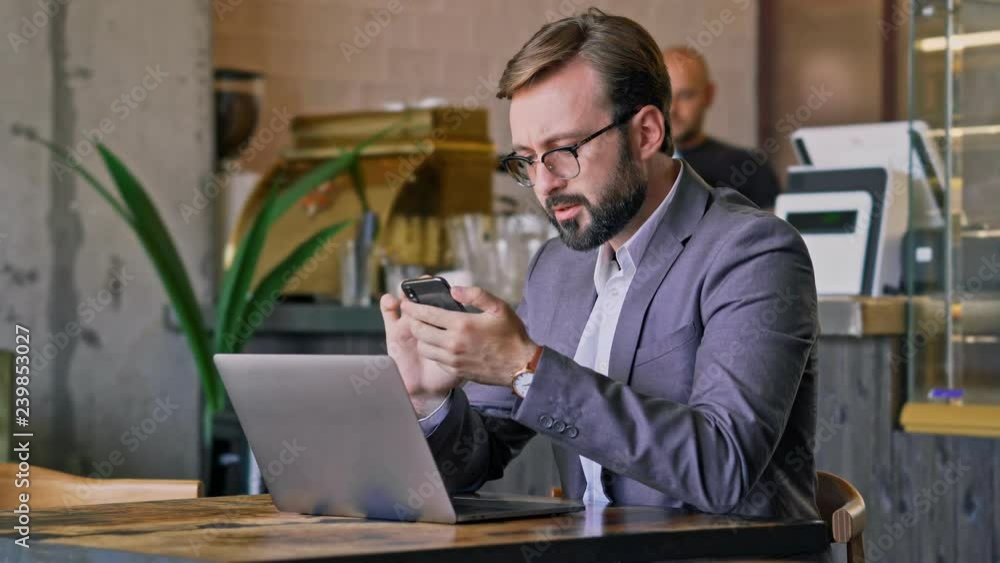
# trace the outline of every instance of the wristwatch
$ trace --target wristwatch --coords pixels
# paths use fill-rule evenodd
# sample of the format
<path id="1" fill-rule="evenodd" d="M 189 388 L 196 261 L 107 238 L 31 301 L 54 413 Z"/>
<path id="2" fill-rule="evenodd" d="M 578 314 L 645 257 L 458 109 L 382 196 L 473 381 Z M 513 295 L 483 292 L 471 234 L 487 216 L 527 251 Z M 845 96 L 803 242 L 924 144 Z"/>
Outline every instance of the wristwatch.
<path id="1" fill-rule="evenodd" d="M 534 354 L 525 367 L 515 372 L 511 378 L 512 393 L 524 400 L 531 385 L 543 349 L 541 346 L 537 346 Z"/>

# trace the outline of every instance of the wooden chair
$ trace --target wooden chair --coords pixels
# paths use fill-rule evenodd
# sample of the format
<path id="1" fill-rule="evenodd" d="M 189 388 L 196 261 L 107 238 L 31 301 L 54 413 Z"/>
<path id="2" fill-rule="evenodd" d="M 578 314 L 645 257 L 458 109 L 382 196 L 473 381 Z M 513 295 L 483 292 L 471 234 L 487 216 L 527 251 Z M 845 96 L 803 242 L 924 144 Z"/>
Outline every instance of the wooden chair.
<path id="1" fill-rule="evenodd" d="M 0 510 L 7 511 L 17 507 L 20 493 L 30 494 L 29 505 L 32 510 L 44 508 L 131 502 L 196 498 L 204 495 L 201 480 L 108 479 L 97 479 L 77 476 L 36 466 L 30 467 L 29 488 L 17 488 L 15 484 L 18 467 L 16 463 L 2 463 L 0 467 Z"/>
<path id="2" fill-rule="evenodd" d="M 830 532 L 834 543 L 847 544 L 847 563 L 864 563 L 863 531 L 866 523 L 865 503 L 861 494 L 848 481 L 837 475 L 823 471 L 817 471 L 817 503 L 820 514 Z"/>

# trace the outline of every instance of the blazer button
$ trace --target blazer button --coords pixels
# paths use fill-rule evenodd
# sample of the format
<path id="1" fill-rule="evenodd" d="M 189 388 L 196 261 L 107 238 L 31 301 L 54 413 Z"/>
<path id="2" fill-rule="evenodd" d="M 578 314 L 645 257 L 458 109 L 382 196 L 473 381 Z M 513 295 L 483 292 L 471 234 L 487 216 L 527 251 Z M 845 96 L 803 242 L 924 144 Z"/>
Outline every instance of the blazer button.
<path id="1" fill-rule="evenodd" d="M 573 426 L 571 426 L 566 429 L 566 433 L 570 439 L 574 438 L 578 436 L 579 432 L 577 428 Z"/>
<path id="2" fill-rule="evenodd" d="M 540 424 L 545 428 L 551 428 L 553 425 L 553 419 L 546 415 L 541 415 L 539 419 Z"/>
<path id="3" fill-rule="evenodd" d="M 559 433 L 563 433 L 566 429 L 566 425 L 563 421 L 559 420 L 555 421 L 553 429 L 557 432 Z"/>

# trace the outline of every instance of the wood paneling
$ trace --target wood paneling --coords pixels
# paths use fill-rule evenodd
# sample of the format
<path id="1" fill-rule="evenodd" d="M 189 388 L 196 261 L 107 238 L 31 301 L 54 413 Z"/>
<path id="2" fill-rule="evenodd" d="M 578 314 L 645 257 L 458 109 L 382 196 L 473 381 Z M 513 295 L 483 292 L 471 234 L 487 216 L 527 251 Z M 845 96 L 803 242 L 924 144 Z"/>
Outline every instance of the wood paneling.
<path id="1" fill-rule="evenodd" d="M 865 539 L 867 560 L 911 563 L 990 562 L 1000 560 L 1000 546 L 997 542 L 1000 474 L 1000 441 L 991 439 L 906 433 L 896 427 L 904 375 L 892 369 L 900 341 L 892 337 L 861 338 L 823 337 L 820 341 L 819 428 L 832 427 L 832 439 L 820 443 L 816 453 L 817 469 L 829 470 L 849 480 L 865 496 L 868 518 Z M 843 550 L 834 551 L 842 562 Z"/>
<path id="2" fill-rule="evenodd" d="M 994 498 L 998 496 L 996 489 L 992 487 L 993 473 L 999 473 L 993 462 L 994 450 L 1000 451 L 995 445 L 995 440 L 969 438 L 955 441 L 955 453 L 959 459 L 968 461 L 971 470 L 960 478 L 956 498 L 956 534 L 954 540 L 956 561 L 985 561 L 996 560 L 997 553 L 993 551 L 992 540 L 992 532 L 997 515 L 993 510 L 990 492 Z"/>

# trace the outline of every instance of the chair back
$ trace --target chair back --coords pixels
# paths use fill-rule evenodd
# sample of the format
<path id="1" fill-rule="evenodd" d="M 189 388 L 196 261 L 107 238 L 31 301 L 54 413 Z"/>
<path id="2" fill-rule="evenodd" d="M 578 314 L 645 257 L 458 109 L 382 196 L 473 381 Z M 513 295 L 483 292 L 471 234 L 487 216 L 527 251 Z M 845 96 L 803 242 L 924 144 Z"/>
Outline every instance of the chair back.
<path id="1" fill-rule="evenodd" d="M 203 488 L 201 480 L 114 479 L 99 479 L 77 476 L 37 466 L 31 466 L 27 480 L 19 476 L 18 463 L 1 463 L 0 468 L 0 510 L 12 510 L 19 506 L 21 493 L 30 495 L 28 504 L 32 510 L 46 508 L 115 503 L 197 498 L 203 496 Z M 23 482 L 30 483 L 30 487 L 17 487 Z"/>
<path id="2" fill-rule="evenodd" d="M 864 563 L 863 531 L 866 523 L 865 503 L 859 491 L 846 480 L 839 476 L 825 471 L 817 471 L 817 504 L 821 517 L 826 524 L 834 543 L 847 544 L 847 563 Z"/>

